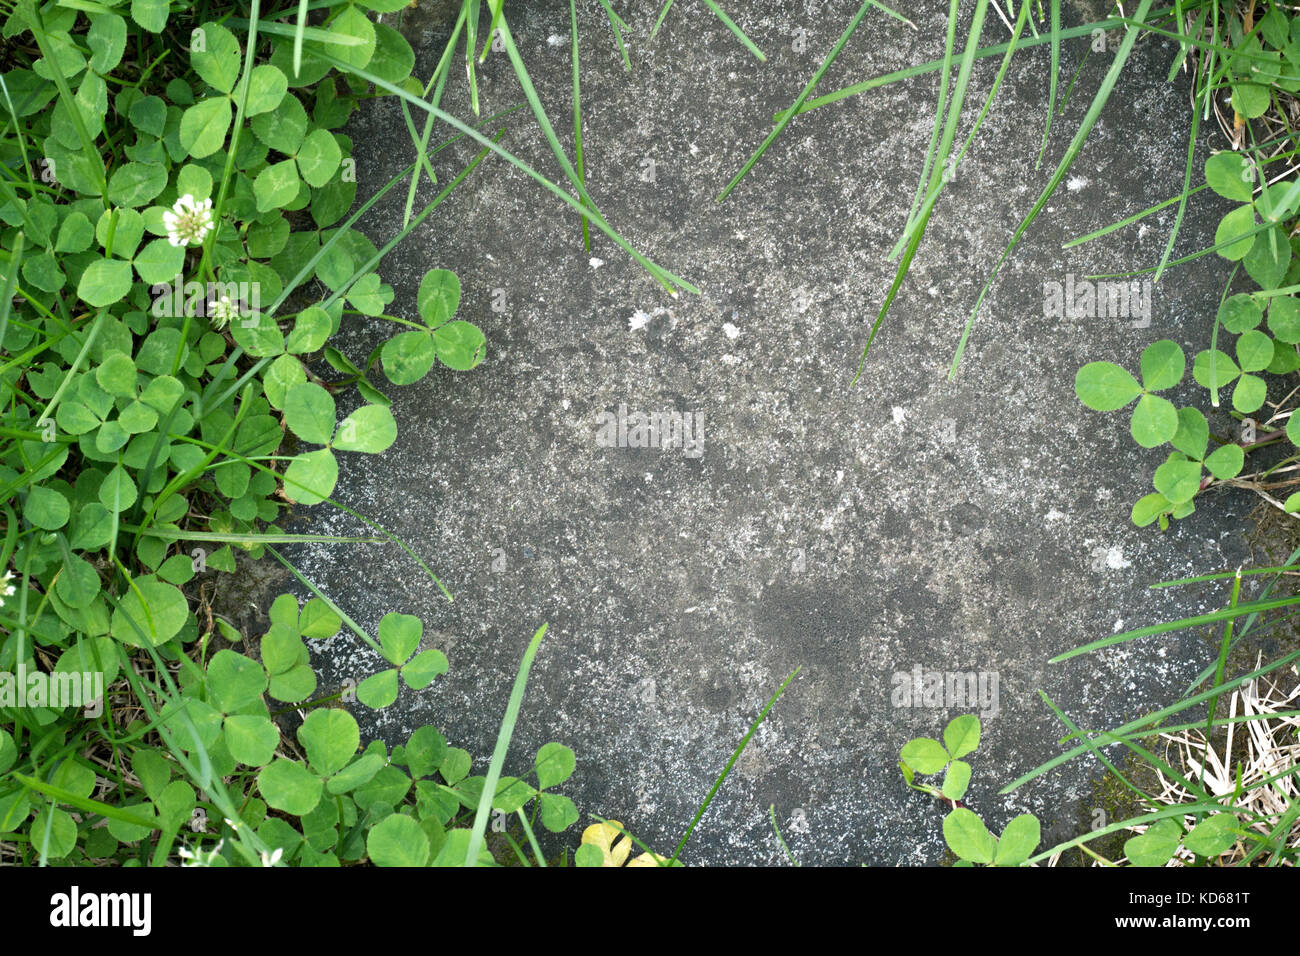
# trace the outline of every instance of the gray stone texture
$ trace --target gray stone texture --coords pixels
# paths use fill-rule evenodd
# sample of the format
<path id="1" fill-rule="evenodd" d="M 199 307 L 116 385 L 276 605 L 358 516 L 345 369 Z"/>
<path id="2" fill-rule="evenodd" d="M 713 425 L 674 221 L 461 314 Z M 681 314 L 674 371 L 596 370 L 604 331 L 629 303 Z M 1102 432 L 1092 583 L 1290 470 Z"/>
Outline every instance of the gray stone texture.
<path id="1" fill-rule="evenodd" d="M 1208 660 L 1205 635 L 1177 634 L 1051 666 L 1052 655 L 1115 631 L 1221 605 L 1222 589 L 1148 590 L 1156 580 L 1234 567 L 1247 556 L 1242 519 L 1254 501 L 1243 493 L 1216 493 L 1167 533 L 1133 528 L 1128 513 L 1162 456 L 1131 441 L 1126 414 L 1090 413 L 1073 396 L 1075 370 L 1100 358 L 1134 367 L 1142 346 L 1165 336 L 1199 352 L 1229 269 L 1214 257 L 1174 271 L 1154 291 L 1149 328 L 1107 317 L 1063 322 L 1043 317 L 1043 282 L 1155 264 L 1173 220 L 1171 209 L 1098 242 L 1063 251 L 1061 244 L 1179 192 L 1188 131 L 1188 80 L 1165 81 L 1175 48 L 1158 37 L 1143 39 L 1068 180 L 991 289 L 955 382 L 946 375 L 965 317 L 989 271 L 1078 126 L 1111 56 L 1091 55 L 1035 169 L 1047 104 L 1048 48 L 1019 54 L 977 140 L 944 196 L 857 387 L 849 387 L 865 337 L 894 272 L 887 253 L 902 229 L 930 135 L 938 83 L 933 72 L 797 118 L 725 204 L 714 199 L 832 46 L 857 4 L 756 0 L 730 10 L 769 57 L 757 63 L 698 0 L 680 0 L 653 41 L 647 37 L 659 4 L 618 4 L 632 25 L 628 74 L 598 3 L 580 3 L 587 183 L 610 222 L 644 253 L 702 289 L 674 300 L 602 235 L 585 252 L 578 217 L 505 162 L 492 157 L 381 266 L 398 315 L 414 319 L 417 283 L 430 267 L 453 268 L 464 286 L 460 314 L 486 331 L 488 360 L 469 374 L 438 369 L 416 386 L 389 388 L 400 438 L 383 456 L 344 455 L 337 497 L 411 543 L 456 595 L 452 604 L 399 548 L 385 544 L 288 548 L 300 570 L 373 634 L 384 612 L 418 614 L 452 671 L 380 713 L 355 705 L 366 732 L 400 744 L 414 727 L 432 721 L 485 772 L 517 665 L 533 630 L 549 621 L 506 766 L 518 774 L 548 739 L 574 747 L 579 770 L 566 786 L 584 819 L 551 847 L 574 846 L 591 813 L 619 819 L 655 849 L 670 851 L 761 706 L 795 667 L 803 668 L 742 756 L 683 854 L 688 864 L 784 864 L 767 815 L 770 804 L 802 864 L 923 864 L 943 859 L 942 805 L 905 787 L 896 765 L 900 746 L 973 707 L 894 707 L 894 674 L 914 669 L 997 674 L 999 711 L 986 719 L 968 803 L 997 831 L 1017 812 L 1036 812 L 1056 840 L 1073 835 L 1094 809 L 1094 766 L 1075 762 L 1004 798 L 996 790 L 1057 752 L 1063 729 L 1037 692 L 1042 689 L 1083 727 L 1107 727 L 1170 700 Z M 946 3 L 899 1 L 918 31 L 871 12 L 821 86 L 824 91 L 942 55 Z M 571 150 L 568 5 L 511 3 L 512 27 L 554 127 Z M 703 414 L 704 452 L 598 446 L 597 417 L 619 407 Z M 373 101 L 352 124 L 364 197 L 409 163 L 414 153 L 396 102 Z M 315 650 L 324 689 L 381 670 L 379 657 L 346 632 Z M 421 5 L 402 20 L 426 79 L 449 32 L 443 5 Z M 558 182 L 563 176 L 527 110 L 510 116 L 503 145 Z M 524 101 L 505 55 L 492 53 L 479 72 L 484 114 Z M 1208 246 L 1224 206 L 1198 195 L 1183 225 L 1179 253 Z M 337 345 L 357 361 L 398 329 L 384 321 L 348 318 Z M 364 526 L 327 506 L 306 510 L 295 530 L 358 534 Z M 400 228 L 402 187 L 361 224 L 380 243 Z M 963 137 L 993 79 L 998 60 L 982 60 L 974 73 Z M 460 118 L 472 116 L 460 58 L 444 104 Z M 475 153 L 462 143 L 433 160 L 445 182 Z M 1073 39 L 1062 50 L 1062 90 L 1089 46 Z M 1005 41 L 1008 30 L 990 13 L 985 43 Z M 1204 392 L 1184 384 L 1174 398 L 1199 403 Z M 1070 24 L 1098 12 L 1070 4 Z"/>

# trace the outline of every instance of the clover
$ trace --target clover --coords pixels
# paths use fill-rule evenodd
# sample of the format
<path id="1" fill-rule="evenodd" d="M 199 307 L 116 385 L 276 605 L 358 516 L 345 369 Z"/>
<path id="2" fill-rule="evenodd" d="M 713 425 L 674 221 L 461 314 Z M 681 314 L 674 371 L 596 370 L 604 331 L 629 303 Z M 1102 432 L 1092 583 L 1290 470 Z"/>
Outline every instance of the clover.
<path id="1" fill-rule="evenodd" d="M 1180 519 L 1194 512 L 1193 498 L 1202 490 L 1203 469 L 1208 470 L 1215 480 L 1225 481 L 1237 476 L 1244 466 L 1245 450 L 1237 443 L 1227 443 L 1207 454 L 1209 443 L 1209 427 L 1205 416 L 1195 408 L 1178 409 L 1178 427 L 1170 442 L 1175 449 L 1156 470 L 1152 481 L 1157 491 L 1143 497 L 1134 505 L 1131 516 L 1135 525 L 1144 527 L 1159 519 L 1162 529 L 1167 526 L 1167 515 Z"/>
<path id="2" fill-rule="evenodd" d="M 915 738 L 907 742 L 900 752 L 899 766 L 907 786 L 948 802 L 954 808 L 943 820 L 943 834 L 948 847 L 958 858 L 955 866 L 991 865 L 996 866 L 1019 866 L 1025 863 L 1042 838 L 1040 823 L 1031 813 L 1020 814 L 1008 823 L 999 838 L 993 835 L 977 814 L 962 804 L 970 782 L 972 766 L 961 758 L 973 753 L 979 747 L 981 731 L 980 719 L 971 713 L 954 718 L 943 730 L 943 743 L 928 737 Z M 942 787 L 916 782 L 916 775 L 934 775 L 944 773 Z"/>
<path id="3" fill-rule="evenodd" d="M 484 359 L 486 352 L 486 340 L 481 330 L 470 322 L 452 319 L 460 304 L 461 288 L 456 274 L 444 269 L 432 269 L 423 277 L 417 294 L 417 310 L 425 325 L 407 322 L 416 330 L 399 333 L 383 345 L 381 355 L 384 372 L 392 383 L 398 385 L 412 384 L 428 373 L 436 360 L 456 371 L 469 371 Z"/>
<path id="4" fill-rule="evenodd" d="M 415 655 L 423 630 L 423 622 L 414 616 L 391 612 L 382 617 L 379 627 L 379 642 L 383 657 L 394 666 L 367 677 L 356 688 L 357 698 L 371 708 L 380 709 L 395 702 L 399 690 L 398 675 L 412 690 L 423 690 L 439 675 L 447 672 L 449 665 L 445 655 L 437 649 L 429 649 Z"/>
<path id="5" fill-rule="evenodd" d="M 1128 371 L 1113 363 L 1101 361 L 1085 364 L 1076 375 L 1075 392 L 1083 404 L 1096 411 L 1116 411 L 1139 399 L 1132 413 L 1130 429 L 1133 439 L 1144 447 L 1152 448 L 1171 440 L 1178 430 L 1179 418 L 1175 406 L 1168 400 L 1152 393 L 1175 387 L 1182 379 L 1187 365 L 1182 348 L 1170 340 L 1159 340 L 1143 350 L 1140 362 L 1141 385 Z"/>
<path id="6" fill-rule="evenodd" d="M 212 202 L 210 198 L 199 200 L 187 193 L 179 197 L 171 209 L 164 212 L 162 218 L 170 245 L 177 247 L 201 244 L 213 227 Z"/>
<path id="7" fill-rule="evenodd" d="M 284 473 L 285 492 L 302 505 L 318 504 L 328 497 L 337 483 L 339 471 L 334 451 L 354 451 L 372 454 L 382 453 L 396 440 L 397 428 L 392 414 L 386 406 L 378 404 L 364 404 L 337 424 L 335 399 L 325 388 L 313 382 L 300 382 L 285 390 L 283 406 L 285 423 L 300 440 L 326 446 L 295 456 Z"/>
<path id="8" fill-rule="evenodd" d="M 1267 370 L 1275 358 L 1274 341 L 1264 332 L 1254 328 L 1248 328 L 1239 335 L 1235 346 L 1236 360 L 1220 350 L 1204 350 L 1194 358 L 1192 374 L 1197 383 L 1214 393 L 1217 406 L 1217 390 L 1236 382 L 1232 395 L 1232 406 L 1239 413 L 1248 414 L 1257 410 L 1264 404 L 1267 396 L 1267 383 L 1261 376 L 1249 373 Z"/>
<path id="9" fill-rule="evenodd" d="M 302 638 L 322 640 L 335 636 L 341 625 L 341 618 L 320 598 L 310 598 L 300 612 L 297 596 L 282 593 L 273 602 L 269 612 L 270 628 L 261 641 L 260 649 L 263 663 L 269 678 L 268 693 L 277 700 L 292 703 L 304 701 L 314 693 L 317 685 L 315 673 L 310 664 L 310 654 Z"/>

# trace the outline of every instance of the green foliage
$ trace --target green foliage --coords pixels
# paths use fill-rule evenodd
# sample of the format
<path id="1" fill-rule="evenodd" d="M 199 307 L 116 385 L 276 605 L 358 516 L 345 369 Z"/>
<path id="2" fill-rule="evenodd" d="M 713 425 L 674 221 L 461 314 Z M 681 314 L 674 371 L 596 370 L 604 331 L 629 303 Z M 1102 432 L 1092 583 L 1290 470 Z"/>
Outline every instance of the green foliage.
<path id="1" fill-rule="evenodd" d="M 338 131 L 364 97 L 388 95 L 350 72 L 360 69 L 402 89 L 416 89 L 413 52 L 397 30 L 373 23 L 366 11 L 397 9 L 388 2 L 327 3 L 300 52 L 248 3 L 210 18 L 206 7 L 156 0 L 40 6 L 25 0 L 0 12 L 6 55 L 0 95 L 0 156 L 10 174 L 0 186 L 0 346 L 10 359 L 0 370 L 0 512 L 4 514 L 0 593 L 0 672 L 102 678 L 73 701 L 54 693 L 20 700 L 0 681 L 0 834 L 25 863 L 164 862 L 421 865 L 463 860 L 482 779 L 469 776 L 470 758 L 428 726 L 391 751 L 379 741 L 362 748 L 357 724 L 332 695 L 319 696 L 309 645 L 336 635 L 343 620 L 328 601 L 281 595 L 270 608 L 270 628 L 254 649 L 208 606 L 211 592 L 235 567 L 233 547 L 260 558 L 272 542 L 318 538 L 283 534 L 277 526 L 286 507 L 329 501 L 343 454 L 382 454 L 398 437 L 387 397 L 367 380 L 390 341 L 356 364 L 330 343 L 345 320 L 418 328 L 417 369 L 406 363 L 399 384 L 414 384 L 437 361 L 467 371 L 485 358 L 485 336 L 470 321 L 452 319 L 460 301 L 457 277 L 438 268 L 421 285 L 418 324 L 385 313 L 394 293 L 376 270 L 384 255 L 441 201 L 441 197 L 381 251 L 355 227 L 356 166 L 350 137 Z M 392 703 L 399 679 L 418 693 L 449 667 L 439 650 L 416 653 L 422 622 L 390 613 L 375 645 L 393 667 L 363 682 L 360 697 L 373 708 Z M 505 778 L 492 806 L 525 809 L 556 833 L 577 822 L 572 801 L 552 791 L 574 771 L 572 751 L 549 743 L 526 778 Z M 307 715 L 292 742 L 276 718 L 299 708 Z M 321 61 L 322 51 L 345 62 L 343 71 Z M 322 378 L 320 358 L 342 376 Z"/>
<path id="2" fill-rule="evenodd" d="M 1300 200 L 1300 181 L 1261 185 L 1256 195 L 1257 159 L 1239 153 L 1218 152 L 1205 161 L 1205 183 L 1221 197 L 1242 203 L 1223 217 L 1216 234 L 1217 254 L 1239 263 L 1260 288 L 1257 292 L 1226 295 L 1214 316 L 1214 347 L 1198 353 L 1192 361 L 1192 380 L 1210 393 L 1210 405 L 1218 408 L 1220 391 L 1231 387 L 1231 408 L 1243 425 L 1240 440 L 1216 438 L 1217 446 L 1210 449 L 1211 430 L 1205 414 L 1196 407 L 1178 408 L 1155 392 L 1180 384 L 1186 369 L 1185 355 L 1176 343 L 1163 339 L 1147 347 L 1140 362 L 1142 384 L 1124 369 L 1110 362 L 1091 362 L 1079 369 L 1074 390 L 1081 403 L 1096 411 L 1116 411 L 1137 398 L 1130 428 L 1134 440 L 1147 449 L 1169 444 L 1173 449 L 1152 476 L 1155 490 L 1134 504 L 1131 517 L 1139 527 L 1158 522 L 1163 531 L 1171 519 L 1185 518 L 1195 510 L 1194 498 L 1214 484 L 1232 481 L 1244 471 L 1247 453 L 1257 446 L 1254 415 L 1264 407 L 1268 393 L 1268 375 L 1283 375 L 1300 368 L 1300 301 L 1294 293 L 1300 289 L 1300 261 L 1285 225 L 1294 219 Z M 1237 336 L 1227 352 L 1222 346 L 1228 336 Z M 1297 443 L 1291 431 L 1287 422 L 1287 437 Z"/>
<path id="3" fill-rule="evenodd" d="M 1174 420 L 1169 402 L 1156 402 L 1145 379 L 1131 425 L 1134 439 L 1147 448 L 1169 443 L 1174 449 L 1154 473 L 1155 490 L 1133 506 L 1132 520 L 1141 527 L 1158 522 L 1161 528 L 1194 512 L 1196 495 L 1215 485 L 1239 478 L 1249 452 L 1280 437 L 1281 425 L 1275 426 L 1268 439 L 1255 439 L 1256 415 L 1269 414 L 1280 423 L 1290 412 L 1265 413 L 1270 378 L 1300 370 L 1300 257 L 1294 227 L 1300 205 L 1300 180 L 1267 172 L 1267 166 L 1279 160 L 1278 152 L 1248 136 L 1250 146 L 1242 151 L 1217 151 L 1203 165 L 1205 187 L 1231 205 L 1217 225 L 1212 251 L 1236 265 L 1258 288 L 1225 296 L 1213 318 L 1212 346 L 1192 358 L 1192 380 L 1209 392 L 1210 408 L 1220 408 L 1221 392 L 1229 390 L 1232 414 L 1243 423 L 1241 437 L 1215 436 L 1217 448 L 1208 449 L 1210 431 L 1204 414 L 1196 408 L 1178 409 Z M 1217 88 L 1228 87 L 1238 126 L 1260 118 L 1274 106 L 1278 97 L 1300 93 L 1300 21 L 1274 4 L 1255 18 L 1214 18 L 1216 82 L 1204 84 L 1193 99 L 1207 99 Z M 1082 403 L 1096 410 L 1113 411 L 1140 394 L 1134 381 L 1111 363 L 1091 363 L 1079 371 L 1075 390 Z M 1193 106 L 1193 142 L 1202 105 Z M 1300 507 L 1300 498 L 1294 495 L 1286 503 L 1288 512 Z M 1156 276 L 1157 280 L 1174 242 L 1172 235 Z M 1286 438 L 1295 445 L 1297 436 L 1286 422 Z M 1190 182 L 1193 153 L 1189 149 L 1187 175 Z M 1156 343 L 1172 355 L 1174 343 Z M 1180 213 L 1189 190 L 1180 199 Z"/>
<path id="4" fill-rule="evenodd" d="M 1032 814 L 1020 814 L 1008 823 L 999 837 L 993 836 L 977 814 L 963 804 L 971 778 L 971 765 L 961 758 L 973 753 L 979 746 L 981 726 L 976 715 L 961 715 L 950 722 L 944 730 L 943 743 L 930 738 L 916 738 L 907 742 L 901 750 L 899 767 L 908 786 L 948 803 L 953 808 L 943 821 L 943 834 L 949 849 L 958 857 L 959 865 L 1019 866 L 1028 859 L 1040 842 L 1040 823 Z M 925 776 L 943 775 L 940 786 L 917 782 L 917 774 Z"/>

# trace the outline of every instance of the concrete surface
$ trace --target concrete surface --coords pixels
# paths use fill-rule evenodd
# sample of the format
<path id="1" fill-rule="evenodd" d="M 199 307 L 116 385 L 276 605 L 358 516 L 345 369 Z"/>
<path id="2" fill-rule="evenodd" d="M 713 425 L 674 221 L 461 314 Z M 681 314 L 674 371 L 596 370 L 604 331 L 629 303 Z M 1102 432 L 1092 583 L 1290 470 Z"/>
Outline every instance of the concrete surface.
<path id="1" fill-rule="evenodd" d="M 1201 350 L 1228 268 L 1213 258 L 1171 273 L 1154 291 L 1149 328 L 1109 317 L 1062 322 L 1043 317 L 1043 283 L 1157 262 L 1173 210 L 1096 243 L 1062 252 L 1060 244 L 1178 192 L 1187 142 L 1186 80 L 1164 81 L 1174 48 L 1157 37 L 1143 41 L 1072 174 L 986 299 L 955 383 L 945 373 L 979 287 L 1079 123 L 1110 56 L 1092 55 L 1037 170 L 1046 99 L 1048 48 L 1022 53 L 937 213 L 858 387 L 848 388 L 867 331 L 894 271 L 886 256 L 903 224 L 932 126 L 936 76 L 895 84 L 799 118 L 724 205 L 714 199 L 828 51 L 857 4 L 760 1 L 732 11 L 770 58 L 758 64 L 698 0 L 681 0 L 653 43 L 647 37 L 659 4 L 630 5 L 632 73 L 625 73 L 600 6 L 580 4 L 587 183 L 611 222 L 641 250 L 703 291 L 674 301 L 603 236 L 583 251 L 578 218 L 504 162 L 490 159 L 380 269 L 397 290 L 394 313 L 414 319 L 417 282 L 433 266 L 456 270 L 464 289 L 460 315 L 485 329 L 489 359 L 470 374 L 437 370 L 416 386 L 390 389 L 400 439 L 384 456 L 344 455 L 337 497 L 411 542 L 456 594 L 452 605 L 396 546 L 290 548 L 297 565 L 371 633 L 388 610 L 419 615 L 452 672 L 380 714 L 356 706 L 366 730 L 395 742 L 431 721 L 485 770 L 519 658 L 536 627 L 549 620 L 506 769 L 520 772 L 548 739 L 575 747 L 579 771 L 566 787 L 585 817 L 561 842 L 573 846 L 592 813 L 619 819 L 657 849 L 670 850 L 764 701 L 797 666 L 803 668 L 744 754 L 684 853 L 688 864 L 785 864 L 767 815 L 770 805 L 802 864 L 922 864 L 942 860 L 941 806 L 904 786 L 896 766 L 899 747 L 972 707 L 895 706 L 896 674 L 922 670 L 997 676 L 997 714 L 988 716 L 968 803 L 996 828 L 1031 810 L 1063 840 L 1094 812 L 1092 767 L 1080 761 L 1003 799 L 995 791 L 1056 752 L 1062 728 L 1037 693 L 1042 689 L 1084 727 L 1110 726 L 1169 699 L 1208 659 L 1205 635 L 1181 634 L 1051 666 L 1050 656 L 1114 631 L 1221 605 L 1218 590 L 1148 591 L 1155 580 L 1234 567 L 1245 558 L 1247 495 L 1216 494 L 1167 534 L 1133 528 L 1127 516 L 1163 455 L 1134 445 L 1124 415 L 1090 413 L 1073 398 L 1074 373 L 1084 362 L 1107 358 L 1134 368 L 1140 348 L 1162 336 Z M 899 1 L 919 31 L 871 13 L 823 84 L 825 90 L 942 55 L 945 4 Z M 572 137 L 567 3 L 521 3 L 512 24 L 540 95 L 567 146 Z M 703 451 L 601 446 L 598 417 L 619 408 L 703 415 Z M 352 125 L 363 197 L 411 161 L 411 146 L 397 105 L 378 101 Z M 344 634 L 319 650 L 323 688 L 382 668 L 372 651 Z M 448 33 L 440 5 L 423 4 L 402 21 L 426 78 Z M 511 117 L 505 145 L 557 181 L 563 177 L 526 111 Z M 504 54 L 492 54 L 479 72 L 484 114 L 523 101 Z M 1223 208 L 1200 196 L 1184 221 L 1180 253 L 1207 246 Z M 395 330 L 380 321 L 350 321 L 337 344 L 357 361 Z M 397 231 L 404 187 L 362 224 L 377 243 Z M 353 533 L 364 529 L 344 514 L 317 507 L 296 529 Z M 997 69 L 987 59 L 975 70 L 968 125 Z M 459 64 L 445 102 L 460 117 L 472 116 Z M 438 154 L 435 169 L 446 180 L 473 154 L 460 147 Z M 1088 45 L 1077 39 L 1063 49 L 1062 76 L 1068 81 Z M 990 13 L 985 42 L 1004 41 L 1008 30 Z"/>

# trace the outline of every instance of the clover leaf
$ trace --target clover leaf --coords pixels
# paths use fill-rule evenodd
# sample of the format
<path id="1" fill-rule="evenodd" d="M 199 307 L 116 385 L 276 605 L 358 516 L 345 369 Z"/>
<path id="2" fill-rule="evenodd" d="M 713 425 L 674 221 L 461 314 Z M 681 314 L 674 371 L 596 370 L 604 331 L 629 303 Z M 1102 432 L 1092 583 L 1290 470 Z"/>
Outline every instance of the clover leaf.
<path id="1" fill-rule="evenodd" d="M 1131 435 L 1141 446 L 1151 448 L 1170 440 L 1178 429 L 1178 416 L 1174 405 L 1166 399 L 1152 393 L 1170 388 L 1181 382 L 1185 369 L 1185 357 L 1181 348 L 1171 340 L 1160 340 L 1147 347 L 1142 354 L 1140 362 L 1141 384 L 1123 368 L 1113 363 L 1101 361 L 1089 363 L 1081 368 L 1076 376 L 1075 391 L 1081 402 L 1096 411 L 1113 411 L 1127 406 L 1134 398 L 1138 399 L 1131 418 Z"/>
<path id="2" fill-rule="evenodd" d="M 379 642 L 383 657 L 395 666 L 368 677 L 357 686 L 357 698 L 370 707 L 378 710 L 388 706 L 396 700 L 399 687 L 398 676 L 413 690 L 423 690 L 439 675 L 447 672 L 448 664 L 445 654 L 435 648 L 416 654 L 423 630 L 423 622 L 414 616 L 391 612 L 381 619 L 379 630 Z"/>

